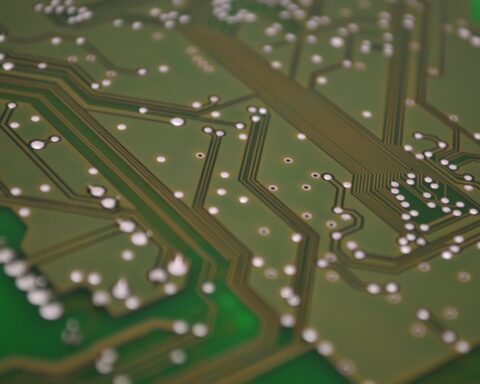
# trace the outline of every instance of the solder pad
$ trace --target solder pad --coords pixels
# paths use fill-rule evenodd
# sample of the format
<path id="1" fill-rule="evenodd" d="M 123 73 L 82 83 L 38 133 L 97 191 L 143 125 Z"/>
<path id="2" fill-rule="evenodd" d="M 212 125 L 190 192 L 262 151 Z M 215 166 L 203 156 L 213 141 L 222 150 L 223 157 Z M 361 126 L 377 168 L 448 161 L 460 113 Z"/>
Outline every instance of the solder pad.
<path id="1" fill-rule="evenodd" d="M 70 0 L 0 0 L 0 265 L 0 382 L 5 383 L 361 383 L 480 383 L 479 354 L 474 348 L 480 343 L 480 219 L 480 0 Z"/>

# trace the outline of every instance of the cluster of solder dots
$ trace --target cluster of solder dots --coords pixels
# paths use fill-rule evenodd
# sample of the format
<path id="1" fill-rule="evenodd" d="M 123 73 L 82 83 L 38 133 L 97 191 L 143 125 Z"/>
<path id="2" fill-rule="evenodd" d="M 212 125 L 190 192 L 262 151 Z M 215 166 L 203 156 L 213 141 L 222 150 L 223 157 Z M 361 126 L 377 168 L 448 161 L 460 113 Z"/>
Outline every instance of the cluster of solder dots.
<path id="1" fill-rule="evenodd" d="M 462 21 L 460 26 L 457 27 L 455 32 L 455 27 L 450 24 L 445 24 L 444 27 L 445 33 L 452 34 L 456 32 L 456 35 L 460 40 L 469 41 L 471 46 L 475 48 L 480 48 L 480 35 L 475 35 L 473 31 L 467 27 L 464 21 Z"/>
<path id="2" fill-rule="evenodd" d="M 104 306 L 109 304 L 112 297 L 117 300 L 124 301 L 125 307 L 132 311 L 139 309 L 141 305 L 141 298 L 133 294 L 130 284 L 127 278 L 123 277 L 119 277 L 109 291 L 100 289 L 93 292 L 92 297 L 92 301 L 95 306 Z M 170 276 L 183 276 L 188 272 L 189 266 L 182 254 L 177 254 L 168 264 L 166 270 L 156 267 L 150 270 L 148 274 L 148 280 L 153 284 L 162 284 L 163 290 L 166 295 L 172 295 L 177 293 L 178 287 L 174 282 L 168 281 Z M 71 281 L 76 284 L 86 283 L 93 287 L 99 286 L 102 282 L 102 275 L 96 271 L 86 274 L 78 269 L 73 269 L 70 274 Z M 130 261 L 134 256 L 133 251 L 127 249 L 121 252 L 122 258 L 126 261 Z M 210 284 L 205 286 L 204 293 L 211 293 L 215 290 L 214 285 Z M 131 238 L 134 238 L 135 232 Z"/>
<path id="3" fill-rule="evenodd" d="M 429 159 L 433 157 L 434 153 L 430 150 L 415 153 L 413 152 L 414 148 L 412 144 L 405 144 L 403 149 L 407 152 L 411 152 L 417 159 L 422 160 Z M 447 159 L 441 159 L 440 164 L 445 166 L 455 172 L 458 168 L 455 164 L 451 164 Z M 429 138 L 434 141 L 439 149 L 442 150 L 446 149 L 449 146 L 446 142 L 432 138 Z M 448 118 L 451 122 L 456 123 L 460 122 L 460 117 L 456 114 L 452 113 L 448 115 Z M 412 137 L 416 140 L 423 140 L 426 136 L 421 132 L 414 132 Z M 408 98 L 405 101 L 405 105 L 408 107 L 414 107 L 416 104 L 415 100 Z M 480 132 L 472 132 L 472 138 L 477 141 L 480 141 Z M 470 179 L 466 181 L 472 181 L 473 179 L 470 175 L 465 175 Z M 472 188 L 466 188 L 466 190 L 472 190 Z"/>
<path id="4" fill-rule="evenodd" d="M 61 141 L 60 137 L 56 135 L 52 135 L 46 140 L 33 140 L 28 144 L 32 149 L 37 150 L 43 149 L 48 143 L 57 143 Z M 25 218 L 29 217 L 31 214 L 30 208 L 25 207 L 21 207 L 18 211 L 19 216 Z M 23 192 L 21 188 L 16 186 L 10 187 L 10 191 L 11 196 L 17 197 L 21 196 Z M 44 183 L 39 186 L 39 190 L 44 193 L 50 192 L 52 188 L 49 184 Z M 20 128 L 20 123 L 13 121 L 9 123 L 9 128 L 16 129 Z M 33 115 L 29 118 L 31 122 L 36 123 L 42 119 L 37 115 Z M 6 106 L 10 109 L 15 109 L 18 105 L 14 102 L 9 102 Z"/>
<path id="5" fill-rule="evenodd" d="M 177 284 L 169 280 L 169 276 L 178 277 L 186 275 L 189 269 L 189 265 L 184 256 L 180 253 L 176 253 L 174 258 L 168 262 L 166 269 L 155 267 L 148 272 L 148 280 L 153 284 L 162 284 L 164 293 L 169 296 L 177 293 L 178 289 Z M 93 292 L 92 297 L 92 301 L 95 306 L 104 306 L 110 303 L 112 297 L 117 300 L 124 301 L 125 307 L 132 311 L 139 309 L 141 305 L 141 298 L 133 294 L 129 281 L 124 277 L 120 277 L 112 286 L 110 291 L 100 289 Z M 145 247 L 148 243 L 148 238 L 151 234 L 138 229 L 136 223 L 130 219 L 120 218 L 116 220 L 120 232 L 130 235 L 130 240 L 133 245 L 139 247 Z M 79 269 L 73 269 L 70 273 L 70 279 L 73 284 L 88 284 L 89 286 L 96 287 L 102 284 L 103 279 L 101 274 L 96 271 L 85 272 Z M 125 249 L 121 252 L 121 256 L 124 261 L 129 262 L 135 258 L 135 253 L 130 249 Z M 211 282 L 205 282 L 202 288 L 204 293 L 209 294 L 215 292 L 215 285 Z"/>
<path id="6" fill-rule="evenodd" d="M 101 207 L 107 210 L 113 210 L 117 208 L 118 204 L 118 197 L 110 196 L 106 196 L 107 190 L 104 186 L 98 185 L 88 185 L 87 190 L 91 197 L 95 198 L 100 199 L 100 203 Z"/>
<path id="7" fill-rule="evenodd" d="M 19 217 L 25 218 L 29 217 L 31 215 L 31 211 L 30 208 L 26 207 L 22 207 L 17 210 Z M 19 187 L 11 187 L 9 191 L 11 196 L 16 197 L 18 197 L 22 195 L 22 189 Z M 39 189 L 43 192 L 49 192 L 51 188 L 48 184 L 42 184 Z"/>
<path id="8" fill-rule="evenodd" d="M 193 46 L 189 46 L 186 50 L 187 55 L 189 55 L 193 63 L 199 67 L 200 69 L 206 73 L 212 73 L 215 71 L 215 67 L 205 56 L 201 54 L 199 49 L 197 47 Z"/>
<path id="9" fill-rule="evenodd" d="M 457 217 L 461 216 L 467 213 L 475 216 L 480 212 L 475 208 L 469 208 L 468 211 L 462 212 L 466 206 L 465 202 L 461 201 L 452 202 L 451 199 L 446 196 L 439 198 L 435 197 L 435 191 L 439 190 L 441 186 L 438 182 L 434 181 L 432 177 L 427 176 L 422 178 L 422 185 L 426 186 L 433 191 L 432 192 L 426 191 L 421 194 L 427 201 L 425 204 L 429 209 L 433 209 L 439 207 L 446 216 L 450 214 Z M 404 195 L 400 193 L 400 185 L 398 181 L 392 181 L 390 191 L 400 203 L 403 208 L 409 208 L 410 204 Z M 406 173 L 406 183 L 411 186 L 416 184 L 418 178 L 416 174 L 412 172 Z M 411 219 L 411 217 L 417 217 L 421 214 L 416 210 L 411 210 L 407 213 L 402 213 L 402 219 L 407 221 Z M 428 226 L 424 225 L 420 225 L 420 229 L 423 231 L 428 231 Z"/>
<path id="10" fill-rule="evenodd" d="M 452 239 L 451 243 L 440 253 L 441 258 L 445 260 L 449 260 L 462 251 L 462 245 L 465 241 L 464 237 L 460 235 L 456 235 Z M 411 232 L 398 239 L 401 252 L 405 254 L 410 253 L 411 249 L 410 243 L 416 241 L 417 246 L 422 246 L 426 244 L 426 240 L 422 237 L 417 238 L 415 234 Z M 440 198 L 440 203 L 443 204 L 442 211 L 447 214 L 451 212 L 455 216 L 459 216 L 463 213 L 458 209 L 452 210 L 448 205 L 450 201 L 447 197 Z M 408 208 L 409 204 L 399 192 L 399 182 L 392 182 L 391 192 L 401 201 L 403 207 Z M 457 273 L 458 282 L 467 283 L 472 279 L 470 273 L 465 271 L 461 271 Z M 424 332 L 424 328 L 421 324 L 414 327 L 412 333 L 417 336 L 422 336 Z M 418 269 L 423 272 L 430 272 L 430 266 L 428 262 L 423 262 L 418 265 Z M 418 211 L 414 210 L 406 214 L 402 214 L 402 220 L 409 220 L 412 216 L 415 217 L 419 215 Z M 413 185 L 416 178 L 415 174 L 411 173 L 407 175 L 407 184 Z M 419 231 L 427 232 L 429 229 L 429 224 L 420 224 Z M 426 205 L 430 208 L 435 208 L 438 204 L 430 200 Z M 427 199 L 432 199 L 432 194 L 429 192 L 424 192 L 423 197 Z M 458 208 L 464 208 L 465 204 L 459 201 L 454 204 Z M 413 224 L 408 222 L 405 226 L 407 230 L 413 230 Z M 468 211 L 473 215 L 479 214 L 477 210 L 473 208 Z M 457 347 L 464 350 L 464 342 L 461 342 Z M 430 178 L 426 178 L 427 185 L 434 181 Z M 480 250 L 480 241 L 477 246 Z M 434 185 L 434 189 L 438 188 Z M 451 335 L 450 331 L 447 335 Z M 452 338 L 450 342 L 454 341 Z"/>
<path id="11" fill-rule="evenodd" d="M 440 165 L 444 166 L 450 170 L 450 171 L 455 172 L 458 170 L 458 166 L 447 159 L 443 158 L 438 158 L 437 154 L 438 161 Z M 414 153 L 415 157 L 420 160 L 428 159 L 433 158 L 434 154 L 431 150 L 427 150 L 420 153 Z M 449 146 L 446 142 L 434 139 L 438 148 L 442 150 L 446 149 Z M 469 182 L 475 182 L 473 175 L 469 174 L 465 174 L 461 176 L 463 177 L 464 181 Z M 420 132 L 415 132 L 412 137 L 416 140 L 422 140 L 425 136 Z M 470 184 L 466 184 L 462 187 L 467 191 L 474 191 L 474 186 Z M 413 152 L 413 146 L 409 144 L 405 144 L 404 149 L 408 152 Z M 476 140 L 480 140 L 480 133 L 477 133 L 473 135 Z M 450 119 L 458 119 L 456 115 L 450 115 Z"/>
<path id="12" fill-rule="evenodd" d="M 149 16 L 153 19 L 159 21 L 163 28 L 167 30 L 171 30 L 175 28 L 180 25 L 188 24 L 191 20 L 191 16 L 186 13 L 181 13 L 176 10 L 171 10 L 169 11 L 156 7 L 149 9 Z M 130 26 L 133 31 L 137 31 L 142 29 L 144 26 L 144 22 L 137 20 L 131 23 Z M 118 18 L 112 21 L 113 27 L 118 28 L 125 26 L 125 20 Z M 170 3 L 174 7 L 180 6 L 182 2 L 178 0 L 175 0 Z"/>
<path id="13" fill-rule="evenodd" d="M 141 303 L 139 298 L 131 293 L 131 289 L 126 278 L 119 278 L 112 288 L 111 293 L 114 298 L 120 300 L 124 300 L 126 308 L 130 310 L 135 310 L 139 308 Z M 127 219 L 118 219 L 117 223 L 120 232 L 130 234 L 130 239 L 132 244 L 139 247 L 146 246 L 148 242 L 149 233 L 138 230 L 135 222 Z M 77 284 L 86 283 L 93 287 L 99 286 L 103 280 L 102 275 L 96 271 L 91 271 L 87 273 L 78 269 L 73 269 L 70 273 L 70 279 L 72 283 Z M 92 295 L 92 301 L 95 306 L 104 306 L 110 303 L 110 292 L 103 290 L 95 290 Z M 125 261 L 129 261 L 133 259 L 134 255 L 133 251 L 127 250 L 122 251 L 122 257 Z"/>
<path id="14" fill-rule="evenodd" d="M 231 0 L 212 0 L 212 13 L 216 19 L 222 22 L 232 25 L 243 23 L 254 23 L 257 19 L 257 15 L 253 12 L 249 10 L 243 8 L 235 10 L 234 2 Z"/>
<path id="15" fill-rule="evenodd" d="M 426 238 L 417 235 L 415 232 L 416 226 L 410 219 L 420 217 L 422 213 L 415 209 L 410 209 L 410 203 L 406 201 L 406 197 L 400 191 L 400 183 L 397 181 L 392 181 L 390 191 L 400 203 L 401 206 L 408 211 L 401 214 L 401 219 L 407 222 L 404 226 L 407 233 L 398 239 L 399 248 L 402 254 L 409 254 L 412 250 L 412 244 L 421 247 L 427 244 Z M 453 203 L 454 208 L 452 210 L 452 203 L 448 197 L 436 198 L 430 191 L 426 191 L 421 194 L 427 200 L 426 205 L 430 210 L 439 206 L 445 215 L 450 214 L 457 217 L 464 214 L 461 210 L 465 208 L 465 203 L 461 201 Z M 451 259 L 453 255 L 462 251 L 460 246 L 465 239 L 461 236 L 455 236 L 453 240 L 455 244 L 450 246 L 441 253 L 442 259 Z M 423 178 L 424 183 L 433 190 L 439 189 L 439 185 L 430 177 Z M 414 172 L 407 173 L 406 183 L 413 186 L 417 181 L 418 177 Z M 420 232 L 427 232 L 431 229 L 427 223 L 417 225 Z M 479 210 L 472 208 L 467 212 L 472 215 L 477 215 Z M 427 268 L 427 264 L 422 264 L 422 269 Z"/>
<path id="16" fill-rule="evenodd" d="M 312 45 L 317 43 L 318 38 L 315 34 L 316 30 L 330 25 L 332 21 L 327 15 L 312 15 L 307 18 L 308 13 L 297 5 L 292 3 L 288 5 L 286 9 L 279 14 L 280 19 L 284 20 L 293 17 L 298 21 L 304 20 L 304 26 L 306 30 L 313 32 L 306 35 L 305 39 L 306 43 Z M 338 28 L 336 34 L 331 36 L 329 40 L 330 46 L 336 49 L 345 47 L 345 39 L 351 34 L 357 34 L 360 30 L 360 26 L 352 22 L 346 22 L 345 25 Z M 274 37 L 282 33 L 284 41 L 288 43 L 295 43 L 299 37 L 295 34 L 290 32 L 283 32 L 284 26 L 279 22 L 275 22 L 265 28 L 265 35 L 268 37 Z M 392 33 L 385 31 L 381 34 L 383 40 L 382 47 L 383 54 L 387 57 L 391 57 L 394 52 L 394 37 Z M 390 28 L 391 16 L 389 12 L 383 11 L 378 13 L 377 24 L 380 29 L 383 30 Z M 402 24 L 405 29 L 412 30 L 415 25 L 415 17 L 411 14 L 404 14 Z M 341 65 L 345 68 L 353 68 L 361 70 L 365 69 L 366 65 L 362 62 L 358 61 L 354 63 L 350 60 L 344 60 Z M 362 54 L 367 54 L 371 52 L 372 42 L 366 39 L 361 40 L 359 49 Z M 313 64 L 319 64 L 323 62 L 322 56 L 318 54 L 314 54 L 309 58 Z M 274 46 L 270 44 L 266 44 L 261 48 L 264 53 L 269 54 L 274 51 Z M 283 63 L 277 59 L 270 62 L 273 69 L 282 69 Z M 318 76 L 316 80 L 318 85 L 327 85 L 328 79 L 324 76 Z M 346 15 L 351 15 L 352 11 L 345 7 L 341 12 Z M 411 48 L 415 50 L 419 50 L 419 44 L 412 41 Z"/>
<path id="17" fill-rule="evenodd" d="M 46 15 L 62 15 L 67 17 L 67 22 L 72 25 L 77 24 L 90 20 L 93 16 L 93 12 L 86 6 L 76 6 L 74 0 L 50 0 L 47 4 L 43 3 L 39 3 L 35 4 L 34 9 L 36 12 L 40 12 Z"/>
<path id="18" fill-rule="evenodd" d="M 466 353 L 470 351 L 470 345 L 467 341 L 460 338 L 455 331 L 448 329 L 443 329 L 440 335 L 442 341 L 446 344 L 453 345 L 454 349 L 459 353 Z M 427 329 L 425 325 L 431 321 L 432 317 L 431 311 L 426 308 L 422 307 L 416 310 L 415 316 L 419 323 L 414 323 L 411 329 L 411 333 L 416 337 L 423 337 L 426 333 Z M 444 317 L 450 320 L 458 318 L 458 310 L 453 307 L 446 307 L 443 312 Z"/>
<path id="19" fill-rule="evenodd" d="M 57 135 L 52 135 L 46 139 L 35 139 L 30 141 L 29 145 L 32 149 L 36 150 L 40 150 L 45 148 L 49 143 L 57 143 L 61 141 L 61 137 Z M 16 121 L 13 121 L 8 124 L 8 126 L 13 129 L 17 129 L 20 128 L 20 123 Z M 37 115 L 32 115 L 30 119 L 32 123 L 36 123 L 40 121 L 40 117 Z M 17 108 L 17 104 L 14 102 L 9 102 L 6 107 L 13 110 Z"/>
<path id="20" fill-rule="evenodd" d="M 59 319 L 63 315 L 64 311 L 62 304 L 56 301 L 53 292 L 49 287 L 45 277 L 31 271 L 28 266 L 27 262 L 21 259 L 16 258 L 16 254 L 12 249 L 2 246 L 0 249 L 0 264 L 3 264 L 4 271 L 7 276 L 15 279 L 15 285 L 20 291 L 25 292 L 28 302 L 38 307 L 40 316 L 44 319 L 51 321 Z"/>

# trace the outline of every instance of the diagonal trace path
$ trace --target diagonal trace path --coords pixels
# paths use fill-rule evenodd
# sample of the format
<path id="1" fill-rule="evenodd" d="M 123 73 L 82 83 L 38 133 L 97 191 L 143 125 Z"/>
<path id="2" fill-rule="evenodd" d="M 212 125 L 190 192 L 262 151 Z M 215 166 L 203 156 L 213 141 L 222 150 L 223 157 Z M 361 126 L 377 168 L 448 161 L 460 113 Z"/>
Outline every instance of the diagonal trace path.
<path id="1" fill-rule="evenodd" d="M 435 179 L 443 183 L 448 183 L 447 177 L 427 163 L 416 159 L 399 145 L 386 144 L 344 113 L 326 98 L 309 90 L 281 73 L 272 69 L 268 62 L 246 45 L 207 27 L 196 25 L 183 27 L 182 31 L 188 38 L 217 61 L 251 89 L 268 105 L 293 126 L 308 136 L 311 141 L 346 169 L 354 176 L 364 176 L 370 174 L 387 176 L 392 178 L 406 172 L 412 171 Z M 387 223 L 398 230 L 404 225 L 400 219 L 393 223 L 388 207 L 374 212 Z M 464 200 L 476 205 L 470 198 L 457 188 L 456 191 Z M 387 190 L 377 190 L 379 194 L 387 196 Z M 363 196 L 358 194 L 357 199 L 363 202 Z"/>

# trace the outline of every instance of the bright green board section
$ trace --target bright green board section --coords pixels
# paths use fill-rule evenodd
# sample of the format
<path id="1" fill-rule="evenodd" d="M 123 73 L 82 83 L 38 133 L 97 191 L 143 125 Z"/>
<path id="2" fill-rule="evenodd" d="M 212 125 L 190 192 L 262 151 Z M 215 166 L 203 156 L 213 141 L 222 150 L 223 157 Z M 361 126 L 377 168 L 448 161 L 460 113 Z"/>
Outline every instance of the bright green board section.
<path id="1" fill-rule="evenodd" d="M 480 1 L 476 0 L 471 0 L 471 6 L 473 19 L 478 23 L 480 23 Z"/>

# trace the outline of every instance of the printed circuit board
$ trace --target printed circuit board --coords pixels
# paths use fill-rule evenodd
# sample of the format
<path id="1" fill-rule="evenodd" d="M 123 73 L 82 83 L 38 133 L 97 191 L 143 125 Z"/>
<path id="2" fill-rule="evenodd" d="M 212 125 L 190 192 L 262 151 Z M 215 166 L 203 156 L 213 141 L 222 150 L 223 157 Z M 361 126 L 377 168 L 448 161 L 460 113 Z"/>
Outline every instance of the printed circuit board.
<path id="1" fill-rule="evenodd" d="M 255 383 L 480 383 L 480 305 L 477 295 L 480 290 L 480 1 L 458 0 L 0 0 L 0 379 L 1 383 Z"/>

